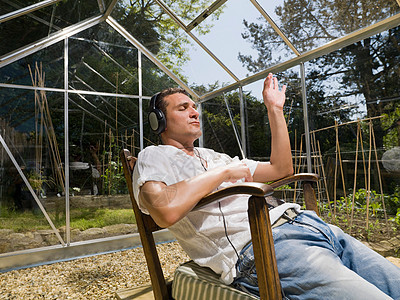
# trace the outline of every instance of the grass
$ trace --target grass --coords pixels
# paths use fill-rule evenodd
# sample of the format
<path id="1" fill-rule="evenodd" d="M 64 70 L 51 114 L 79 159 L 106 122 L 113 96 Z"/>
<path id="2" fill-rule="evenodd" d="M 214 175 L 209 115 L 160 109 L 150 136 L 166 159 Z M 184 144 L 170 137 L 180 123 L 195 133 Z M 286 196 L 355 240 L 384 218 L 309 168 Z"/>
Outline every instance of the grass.
<path id="1" fill-rule="evenodd" d="M 84 230 L 95 227 L 100 228 L 106 226 L 117 224 L 131 224 L 135 223 L 134 213 L 133 213 L 132 209 L 117 209 L 115 210 L 102 208 L 94 211 L 92 210 L 83 212 L 82 210 L 80 215 L 73 216 L 71 215 L 71 219 L 70 226 L 77 229 Z"/>
<path id="2" fill-rule="evenodd" d="M 130 209 L 113 209 L 103 208 L 95 209 L 81 208 L 71 210 L 70 215 L 71 219 L 70 224 L 71 229 L 85 230 L 89 228 L 99 228 L 110 225 L 119 224 L 135 224 L 134 212 Z M 11 229 L 15 232 L 25 232 L 35 230 L 50 229 L 50 226 L 41 212 L 37 212 L 27 211 L 23 212 L 11 211 L 2 211 L 0 215 L 0 229 Z M 65 215 L 60 216 L 59 214 L 49 213 L 51 219 L 57 228 L 65 226 Z"/>

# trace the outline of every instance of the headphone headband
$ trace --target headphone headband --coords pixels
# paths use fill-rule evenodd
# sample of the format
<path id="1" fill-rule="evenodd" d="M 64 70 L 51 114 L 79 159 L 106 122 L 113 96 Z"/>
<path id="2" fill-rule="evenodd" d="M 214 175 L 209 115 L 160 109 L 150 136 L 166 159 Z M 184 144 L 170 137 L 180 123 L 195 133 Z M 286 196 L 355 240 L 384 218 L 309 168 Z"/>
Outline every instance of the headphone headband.
<path id="1" fill-rule="evenodd" d="M 159 92 L 155 94 L 151 97 L 150 104 L 150 110 L 152 110 L 156 109 L 156 104 L 158 97 L 161 93 L 162 92 Z"/>

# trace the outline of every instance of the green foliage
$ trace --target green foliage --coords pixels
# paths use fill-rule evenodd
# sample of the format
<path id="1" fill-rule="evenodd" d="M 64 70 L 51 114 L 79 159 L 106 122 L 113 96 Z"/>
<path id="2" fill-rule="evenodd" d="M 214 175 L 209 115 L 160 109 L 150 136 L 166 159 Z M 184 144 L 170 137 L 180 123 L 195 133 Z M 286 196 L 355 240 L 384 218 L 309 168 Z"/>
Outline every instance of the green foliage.
<path id="1" fill-rule="evenodd" d="M 143 45 L 144 45 L 166 66 L 185 81 L 186 80 L 181 71 L 182 66 L 190 59 L 188 49 L 191 44 L 187 34 L 174 22 L 154 0 L 147 0 L 143 1 L 131 0 L 128 2 L 118 2 L 112 16 L 126 29 L 133 34 L 136 39 Z M 184 1 L 165 0 L 165 4 L 173 10 L 180 17 L 190 21 L 203 11 L 210 5 L 210 1 L 206 0 Z M 223 8 L 223 6 L 210 16 L 211 22 L 205 22 L 195 27 L 194 31 L 201 35 L 208 33 L 211 29 L 215 20 L 219 18 Z"/>
<path id="2" fill-rule="evenodd" d="M 394 214 L 397 212 L 398 214 L 398 210 L 400 207 L 400 186 L 396 187 L 393 194 L 389 196 L 384 196 L 386 208 L 389 214 Z"/>
<path id="3" fill-rule="evenodd" d="M 367 199 L 369 196 L 369 205 L 368 209 L 373 216 L 383 216 L 383 207 L 382 200 L 384 201 L 385 207 L 387 214 L 392 215 L 396 214 L 396 213 L 400 207 L 399 194 L 400 196 L 400 188 L 397 188 L 393 195 L 378 194 L 374 189 L 369 192 L 365 189 L 359 189 L 354 195 L 354 203 L 355 209 L 366 212 L 367 208 Z M 337 202 L 337 206 L 339 210 L 346 210 L 350 213 L 352 204 L 353 194 L 348 194 L 346 198 L 342 197 Z"/>
<path id="4" fill-rule="evenodd" d="M 393 222 L 394 220 L 395 222 L 399 227 L 400 225 L 400 208 L 398 208 L 396 215 L 393 219 L 392 217 Z"/>
<path id="5" fill-rule="evenodd" d="M 103 194 L 113 195 L 116 194 L 124 194 L 128 193 L 128 191 L 121 163 L 119 162 L 111 161 L 111 162 L 105 170 L 104 175 L 101 175 L 104 180 L 104 184 L 103 188 L 104 188 Z"/>
<path id="6" fill-rule="evenodd" d="M 387 104 L 385 108 L 386 110 L 381 121 L 382 123 L 382 128 L 387 132 L 383 139 L 385 149 L 390 149 L 396 146 L 400 145 L 399 141 L 400 141 L 399 131 L 397 126 L 395 126 L 400 118 L 400 106 L 396 102 Z"/>

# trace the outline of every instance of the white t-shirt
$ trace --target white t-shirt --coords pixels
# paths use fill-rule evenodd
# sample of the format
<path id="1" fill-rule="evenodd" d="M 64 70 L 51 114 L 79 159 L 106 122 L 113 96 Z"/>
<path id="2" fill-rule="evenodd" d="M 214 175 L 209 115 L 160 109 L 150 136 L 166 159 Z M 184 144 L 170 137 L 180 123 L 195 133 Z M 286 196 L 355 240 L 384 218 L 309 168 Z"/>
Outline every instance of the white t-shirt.
<path id="1" fill-rule="evenodd" d="M 168 228 L 174 235 L 187 254 L 199 265 L 209 267 L 215 272 L 221 275 L 221 280 L 227 284 L 231 283 L 236 275 L 235 265 L 238 258 L 235 251 L 239 252 L 251 239 L 247 213 L 249 195 L 235 195 L 220 199 L 220 209 L 218 203 L 212 203 L 198 210 L 190 212 L 187 216 Z M 186 179 L 193 177 L 211 169 L 228 164 L 239 159 L 204 148 L 196 148 L 195 152 L 199 155 L 191 156 L 176 147 L 167 145 L 149 146 L 139 153 L 133 176 L 134 195 L 140 209 L 148 215 L 148 211 L 138 202 L 140 187 L 147 181 L 161 181 L 167 185 L 171 185 Z M 274 223 L 282 214 L 286 210 L 291 207 L 299 209 L 298 204 L 286 203 L 270 211 L 271 222 Z M 242 160 L 249 168 L 252 176 L 259 162 L 253 160 L 246 159 Z M 230 244 L 226 236 L 224 225 L 224 218 L 229 238 L 235 249 Z M 225 182 L 219 187 L 222 188 L 230 185 L 233 183 Z"/>

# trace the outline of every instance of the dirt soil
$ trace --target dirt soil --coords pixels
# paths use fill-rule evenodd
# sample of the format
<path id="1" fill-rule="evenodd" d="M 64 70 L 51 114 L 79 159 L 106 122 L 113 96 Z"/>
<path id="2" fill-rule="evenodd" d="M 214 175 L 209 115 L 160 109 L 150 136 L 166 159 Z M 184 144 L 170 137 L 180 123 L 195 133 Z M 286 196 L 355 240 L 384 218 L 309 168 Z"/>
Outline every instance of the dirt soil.
<path id="1" fill-rule="evenodd" d="M 347 216 L 347 214 L 342 212 L 337 212 L 336 217 L 324 215 L 321 217 L 328 223 L 336 225 L 344 231 L 357 239 L 362 241 L 367 242 L 377 243 L 381 241 L 387 240 L 400 234 L 400 228 L 395 222 L 390 220 L 394 216 L 387 216 L 387 222 L 384 216 L 369 215 L 368 220 L 368 227 L 367 224 L 367 220 L 366 213 L 354 212 L 353 219 L 350 212 Z"/>

